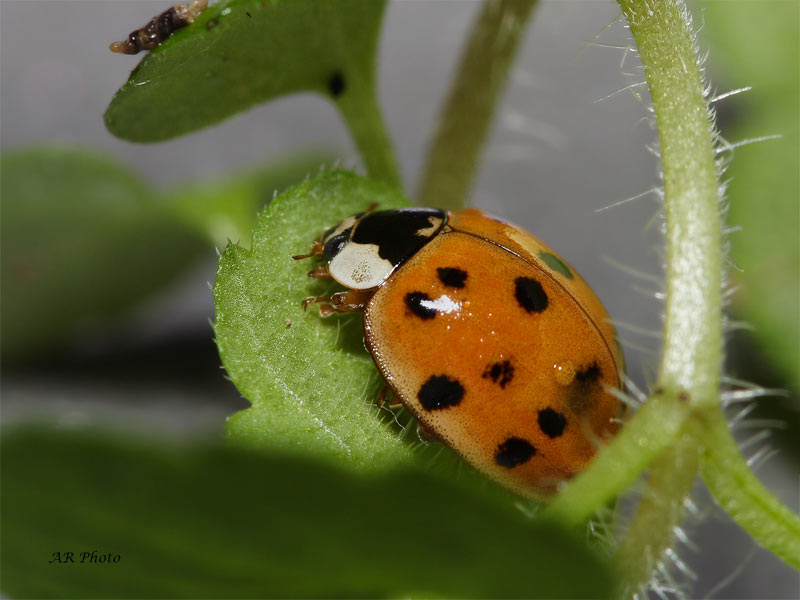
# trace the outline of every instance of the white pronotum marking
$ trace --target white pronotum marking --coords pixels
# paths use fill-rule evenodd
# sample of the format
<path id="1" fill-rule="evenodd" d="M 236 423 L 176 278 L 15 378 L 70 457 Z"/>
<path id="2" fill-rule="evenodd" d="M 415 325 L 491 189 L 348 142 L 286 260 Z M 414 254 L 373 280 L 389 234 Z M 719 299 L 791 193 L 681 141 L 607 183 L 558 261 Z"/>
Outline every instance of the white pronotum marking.
<path id="1" fill-rule="evenodd" d="M 379 256 L 377 245 L 369 244 L 357 244 L 352 242 L 345 245 L 339 253 L 329 262 L 329 272 L 336 281 L 348 288 L 365 290 L 377 287 L 389 276 L 394 269 L 392 262 Z"/>

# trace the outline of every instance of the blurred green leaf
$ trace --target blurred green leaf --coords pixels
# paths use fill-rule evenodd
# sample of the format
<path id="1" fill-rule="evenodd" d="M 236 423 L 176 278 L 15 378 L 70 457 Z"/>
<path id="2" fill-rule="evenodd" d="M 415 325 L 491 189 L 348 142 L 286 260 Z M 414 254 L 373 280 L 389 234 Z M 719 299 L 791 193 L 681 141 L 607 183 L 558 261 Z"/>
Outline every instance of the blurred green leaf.
<path id="1" fill-rule="evenodd" d="M 336 104 L 347 121 L 371 175 L 396 184 L 398 177 L 375 98 L 375 56 L 385 0 L 223 0 L 212 5 L 191 25 L 180 30 L 144 58 L 113 98 L 105 114 L 106 127 L 116 136 L 135 142 L 151 142 L 169 139 L 219 122 L 254 105 L 288 94 L 307 91 L 323 94 Z"/>
<path id="2" fill-rule="evenodd" d="M 269 455 L 209 444 L 175 448 L 154 442 L 114 440 L 72 432 L 32 429 L 4 433 L 2 441 L 2 592 L 10 597 L 65 598 L 95 598 L 404 597 L 410 594 L 461 597 L 609 597 L 611 570 L 577 540 L 552 526 L 535 523 L 510 505 L 466 492 L 462 487 L 410 468 L 397 468 L 379 477 L 367 477 L 307 458 Z M 55 552 L 95 552 L 120 556 L 117 563 L 49 563 Z"/>
<path id="3" fill-rule="evenodd" d="M 41 148 L 4 155 L 0 160 L 2 279 L 2 351 L 4 359 L 21 359 L 52 348 L 82 328 L 95 326 L 133 306 L 169 281 L 207 248 L 200 239 L 173 220 L 164 209 L 158 194 L 135 175 L 112 160 L 89 151 L 63 148 Z"/>
<path id="4" fill-rule="evenodd" d="M 373 405 L 383 382 L 363 344 L 363 328 L 361 315 L 345 315 L 322 319 L 314 307 L 304 313 L 300 302 L 309 295 L 329 295 L 337 287 L 331 282 L 308 278 L 305 273 L 318 264 L 311 260 L 293 261 L 290 256 L 308 251 L 312 242 L 327 228 L 376 202 L 383 208 L 405 206 L 409 202 L 392 187 L 342 171 L 332 171 L 294 187 L 272 201 L 259 217 L 250 251 L 236 245 L 229 246 L 222 255 L 214 289 L 216 313 L 215 334 L 223 363 L 235 385 L 254 406 L 233 416 L 228 423 L 229 435 L 262 445 L 293 448 L 338 458 L 369 468 L 409 459 L 410 451 L 384 421 L 392 414 Z"/>
<path id="5" fill-rule="evenodd" d="M 372 0 L 345 0 L 340 2 L 301 0 L 268 1 L 250 0 L 228 0 L 213 4 L 190 26 L 178 31 L 161 45 L 146 55 L 114 97 L 105 115 L 107 127 L 115 135 L 133 141 L 144 142 L 164 140 L 210 125 L 254 105 L 282 95 L 304 91 L 313 91 L 334 98 L 333 91 L 367 93 L 372 76 L 376 39 L 385 2 Z"/>
<path id="6" fill-rule="evenodd" d="M 732 142 L 779 134 L 781 138 L 739 148 L 726 175 L 731 181 L 728 194 L 730 201 L 729 223 L 743 228 L 731 237 L 733 258 L 743 271 L 731 273 L 740 286 L 735 298 L 734 310 L 738 316 L 753 324 L 762 349 L 790 383 L 800 390 L 800 232 L 800 182 L 798 175 L 800 146 L 800 6 L 795 2 L 774 2 L 704 3 L 704 34 L 715 50 L 710 54 L 724 76 L 726 86 L 734 88 L 753 86 L 751 91 L 725 100 L 718 106 L 724 119 L 728 116 L 737 118 L 731 127 L 723 129 L 723 135 Z"/>
<path id="7" fill-rule="evenodd" d="M 284 159 L 279 162 L 213 181 L 192 182 L 167 192 L 172 209 L 180 219 L 210 239 L 217 247 L 222 248 L 230 241 L 245 245 L 249 244 L 258 213 L 272 200 L 275 194 L 319 171 L 320 166 L 331 160 L 330 155 L 308 154 Z"/>

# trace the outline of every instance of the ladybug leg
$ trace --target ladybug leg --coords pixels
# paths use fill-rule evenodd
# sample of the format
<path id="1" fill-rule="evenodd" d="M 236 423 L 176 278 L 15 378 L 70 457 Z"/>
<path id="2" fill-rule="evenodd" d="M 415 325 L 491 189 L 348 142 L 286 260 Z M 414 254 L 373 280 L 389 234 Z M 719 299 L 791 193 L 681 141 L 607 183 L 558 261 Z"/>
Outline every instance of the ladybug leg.
<path id="1" fill-rule="evenodd" d="M 314 303 L 325 303 L 329 302 L 329 298 L 321 297 L 309 296 L 304 299 L 301 304 L 304 310 L 306 310 L 308 306 Z"/>
<path id="2" fill-rule="evenodd" d="M 367 208 L 365 212 L 365 214 L 368 214 L 372 212 L 378 207 L 378 203 L 376 202 L 372 202 Z"/>
<path id="3" fill-rule="evenodd" d="M 387 394 L 388 396 L 389 386 L 385 384 L 384 385 L 379 394 L 376 403 L 377 408 L 382 408 L 386 400 Z"/>
<path id="4" fill-rule="evenodd" d="M 422 424 L 424 423 L 417 421 L 417 434 L 420 440 L 427 443 L 441 441 L 440 436 L 436 434 L 433 430 Z"/>
<path id="5" fill-rule="evenodd" d="M 330 303 L 335 312 L 363 312 L 366 308 L 367 304 L 375 291 L 355 290 L 348 290 L 341 292 L 334 293 L 330 300 Z"/>
<path id="6" fill-rule="evenodd" d="M 350 290 L 336 293 L 330 298 L 310 296 L 303 300 L 302 305 L 304 309 L 314 303 L 322 303 L 319 310 L 321 317 L 327 317 L 335 313 L 362 312 L 364 311 L 374 291 L 357 290 Z"/>
<path id="7" fill-rule="evenodd" d="M 300 260 L 312 257 L 317 257 L 322 255 L 323 251 L 323 245 L 320 240 L 315 240 L 312 244 L 310 252 L 306 254 L 301 254 L 292 256 L 292 260 Z"/>
<path id="8" fill-rule="evenodd" d="M 402 402 L 398 398 L 396 394 L 393 394 L 387 401 L 387 395 L 388 397 L 392 387 L 385 383 L 382 389 L 377 398 L 376 405 L 378 408 L 382 408 L 384 404 L 389 408 L 394 408 L 402 405 Z"/>
<path id="9" fill-rule="evenodd" d="M 332 277 L 329 271 L 327 266 L 322 266 L 315 268 L 308 272 L 308 277 L 314 278 L 327 279 L 331 279 Z"/>

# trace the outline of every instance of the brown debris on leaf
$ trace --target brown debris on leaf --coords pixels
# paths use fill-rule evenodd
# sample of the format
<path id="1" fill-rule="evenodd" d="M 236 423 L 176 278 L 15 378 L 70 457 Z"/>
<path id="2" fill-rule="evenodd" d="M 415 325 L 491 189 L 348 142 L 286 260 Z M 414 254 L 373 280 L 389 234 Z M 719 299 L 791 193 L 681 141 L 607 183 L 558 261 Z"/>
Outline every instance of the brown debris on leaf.
<path id="1" fill-rule="evenodd" d="M 113 53 L 136 54 L 143 50 L 151 50 L 159 45 L 177 30 L 192 23 L 208 7 L 208 0 L 192 0 L 186 3 L 174 6 L 163 12 L 149 21 L 145 26 L 130 33 L 126 40 L 112 43 L 109 48 Z"/>

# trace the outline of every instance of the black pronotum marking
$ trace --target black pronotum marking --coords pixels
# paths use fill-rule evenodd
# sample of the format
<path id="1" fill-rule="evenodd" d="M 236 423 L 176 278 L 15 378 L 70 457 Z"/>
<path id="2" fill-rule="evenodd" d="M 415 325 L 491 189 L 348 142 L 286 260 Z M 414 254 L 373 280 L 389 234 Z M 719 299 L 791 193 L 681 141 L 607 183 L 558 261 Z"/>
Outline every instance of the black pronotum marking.
<path id="1" fill-rule="evenodd" d="M 417 396 L 423 408 L 428 411 L 447 409 L 453 406 L 456 406 L 462 401 L 465 391 L 463 387 L 457 379 L 452 379 L 446 375 L 434 375 L 429 378 L 420 388 Z"/>
<path id="2" fill-rule="evenodd" d="M 433 319 L 437 314 L 437 310 L 429 305 L 422 304 L 425 302 L 430 302 L 431 298 L 426 294 L 422 292 L 413 292 L 406 294 L 405 299 L 406 304 L 413 314 L 424 320 Z"/>
<path id="3" fill-rule="evenodd" d="M 459 268 L 447 267 L 437 268 L 437 274 L 440 281 L 446 286 L 456 288 L 462 288 L 465 286 L 465 282 L 468 276 L 467 272 Z"/>
<path id="4" fill-rule="evenodd" d="M 341 233 L 329 239 L 325 244 L 323 248 L 323 256 L 326 261 L 331 261 L 342 249 L 348 241 L 352 231 L 352 227 L 345 230 Z"/>
<path id="5" fill-rule="evenodd" d="M 524 277 L 519 277 L 515 279 L 515 297 L 520 306 L 528 313 L 540 313 L 546 309 L 548 305 L 548 298 L 540 283 L 532 278 Z"/>
<path id="6" fill-rule="evenodd" d="M 577 372 L 575 376 L 577 382 L 583 385 L 588 385 L 594 383 L 600 379 L 602 374 L 601 370 L 597 362 L 593 362 L 592 364 Z"/>
<path id="7" fill-rule="evenodd" d="M 538 412 L 538 424 L 541 431 L 551 439 L 561 436 L 567 424 L 567 419 L 563 414 L 549 407 Z"/>
<path id="8" fill-rule="evenodd" d="M 527 462 L 536 454 L 536 449 L 531 443 L 523 439 L 516 437 L 510 437 L 498 446 L 495 452 L 495 463 L 503 467 L 510 469 Z"/>
<path id="9" fill-rule="evenodd" d="M 380 258 L 388 260 L 396 266 L 412 255 L 428 242 L 435 235 L 436 231 L 429 232 L 425 235 L 417 235 L 418 231 L 431 228 L 430 217 L 438 219 L 442 225 L 446 222 L 446 213 L 440 210 L 425 208 L 409 208 L 405 209 L 378 211 L 366 214 L 357 224 L 352 239 L 354 243 L 365 244 L 373 244 L 377 246 Z"/>
<path id="10" fill-rule="evenodd" d="M 337 71 L 332 74 L 327 83 L 328 90 L 331 95 L 336 98 L 342 95 L 346 88 L 346 83 L 343 74 L 339 71 Z"/>
<path id="11" fill-rule="evenodd" d="M 503 361 L 488 365 L 482 375 L 483 378 L 490 378 L 493 382 L 498 384 L 503 389 L 514 378 L 514 368 L 508 359 Z"/>

